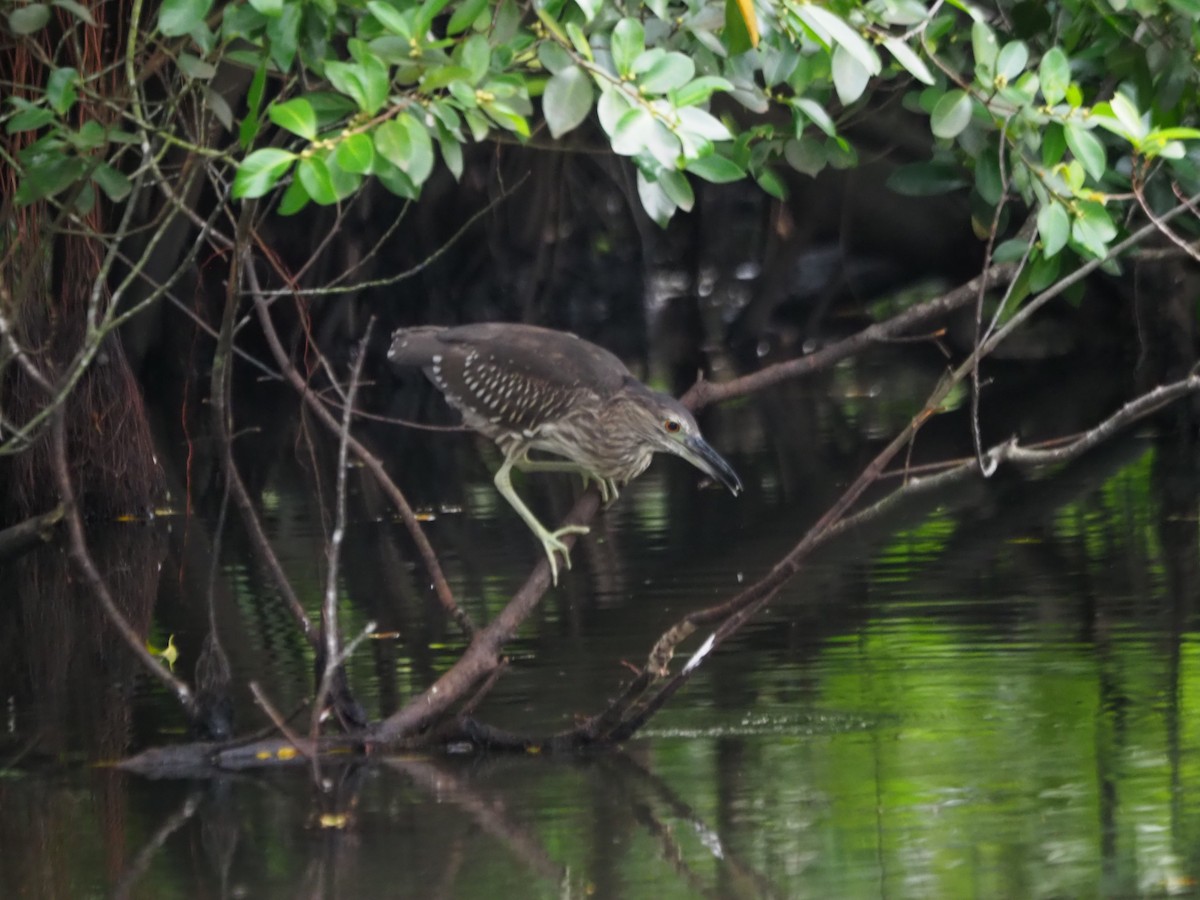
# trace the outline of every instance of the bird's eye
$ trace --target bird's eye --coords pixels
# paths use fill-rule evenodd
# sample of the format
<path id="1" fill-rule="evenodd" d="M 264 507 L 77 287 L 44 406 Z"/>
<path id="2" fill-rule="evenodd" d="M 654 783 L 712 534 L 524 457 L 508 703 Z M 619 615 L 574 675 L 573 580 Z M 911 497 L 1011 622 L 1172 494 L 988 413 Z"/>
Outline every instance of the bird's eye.
<path id="1" fill-rule="evenodd" d="M 672 434 L 679 432 L 682 426 L 678 420 L 672 419 L 666 419 L 663 424 L 666 431 Z"/>

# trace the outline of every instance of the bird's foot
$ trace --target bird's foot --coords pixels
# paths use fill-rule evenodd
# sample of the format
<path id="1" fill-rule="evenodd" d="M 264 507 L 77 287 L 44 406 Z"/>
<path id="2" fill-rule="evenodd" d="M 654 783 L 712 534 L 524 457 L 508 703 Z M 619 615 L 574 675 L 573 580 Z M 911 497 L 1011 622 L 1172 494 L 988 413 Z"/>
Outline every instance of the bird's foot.
<path id="1" fill-rule="evenodd" d="M 599 491 L 604 508 L 608 508 L 617 500 L 619 493 L 616 481 L 612 479 L 597 477 L 587 472 L 581 473 L 583 484 L 585 489 L 593 482 L 595 482 Z"/>
<path id="2" fill-rule="evenodd" d="M 538 535 L 548 559 L 552 576 L 552 583 L 557 586 L 558 567 L 555 552 L 561 553 L 566 569 L 570 571 L 571 565 L 569 549 L 561 539 L 562 536 L 570 534 L 582 535 L 589 533 L 589 527 L 580 525 L 568 525 L 551 532 L 543 528 Z"/>

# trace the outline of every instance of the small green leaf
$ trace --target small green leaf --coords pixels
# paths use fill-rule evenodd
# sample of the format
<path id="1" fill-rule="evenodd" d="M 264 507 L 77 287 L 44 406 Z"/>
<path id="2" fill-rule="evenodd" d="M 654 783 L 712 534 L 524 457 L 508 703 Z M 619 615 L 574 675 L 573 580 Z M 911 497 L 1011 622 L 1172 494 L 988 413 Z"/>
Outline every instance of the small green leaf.
<path id="1" fill-rule="evenodd" d="M 931 131 L 937 138 L 954 138 L 966 128 L 970 121 L 972 112 L 972 100 L 964 91 L 956 89 L 947 92 L 935 105 L 931 114 Z"/>
<path id="2" fill-rule="evenodd" d="M 825 168 L 828 158 L 824 145 L 816 139 L 805 135 L 799 138 L 787 141 L 784 147 L 784 158 L 792 168 L 801 173 L 814 177 Z"/>
<path id="3" fill-rule="evenodd" d="M 290 168 L 297 157 L 295 153 L 277 148 L 263 148 L 253 152 L 242 161 L 235 176 L 232 189 L 233 198 L 258 198 L 270 192 Z"/>
<path id="4" fill-rule="evenodd" d="M 743 179 L 746 175 L 745 170 L 728 158 L 716 154 L 712 154 L 701 158 L 688 160 L 686 164 L 686 169 L 708 182 L 721 184 L 733 182 Z"/>
<path id="5" fill-rule="evenodd" d="M 476 84 L 486 77 L 490 69 L 491 63 L 491 48 L 486 37 L 480 34 L 470 36 L 463 44 L 461 52 L 462 63 L 470 73 L 470 80 L 472 84 Z"/>
<path id="6" fill-rule="evenodd" d="M 666 194 L 677 207 L 685 211 L 689 211 L 693 208 L 695 199 L 693 190 L 686 176 L 677 170 L 668 170 L 659 173 L 658 180 Z"/>
<path id="7" fill-rule="evenodd" d="M 929 68 L 916 52 L 904 41 L 899 38 L 887 38 L 882 42 L 886 48 L 897 62 L 917 80 L 927 85 L 935 85 L 935 79 Z"/>
<path id="8" fill-rule="evenodd" d="M 336 203 L 339 198 L 331 177 L 329 169 L 324 160 L 318 157 L 309 157 L 301 160 L 297 167 L 297 180 L 302 183 L 309 197 L 319 205 L 326 206 Z"/>
<path id="9" fill-rule="evenodd" d="M 366 133 L 356 133 L 350 135 L 338 143 L 334 153 L 334 158 L 341 169 L 349 173 L 358 174 L 370 174 L 375 155 L 375 149 L 371 139 Z"/>
<path id="10" fill-rule="evenodd" d="M 710 141 L 727 141 L 733 139 L 733 135 L 723 123 L 709 112 L 695 107 L 687 107 L 677 111 L 680 122 L 680 129 Z"/>
<path id="11" fill-rule="evenodd" d="M 1065 136 L 1067 145 L 1092 178 L 1098 180 L 1103 176 L 1106 166 L 1106 152 L 1100 140 L 1088 130 L 1073 122 L 1068 122 L 1065 127 Z"/>
<path id="12" fill-rule="evenodd" d="M 5 129 L 7 134 L 36 130 L 50 123 L 55 121 L 56 117 L 53 111 L 44 107 L 29 107 L 15 114 L 6 122 Z"/>
<path id="13" fill-rule="evenodd" d="M 611 49 L 613 60 L 619 74 L 626 77 L 631 74 L 634 63 L 645 49 L 645 39 L 644 28 L 639 20 L 631 18 L 624 18 L 619 21 L 614 29 L 611 40 Z"/>
<path id="14" fill-rule="evenodd" d="M 649 94 L 662 94 L 682 87 L 691 81 L 695 73 L 695 64 L 689 57 L 677 52 L 668 52 L 637 78 L 638 87 Z"/>
<path id="15" fill-rule="evenodd" d="M 310 141 L 315 138 L 317 131 L 317 121 L 315 112 L 309 101 L 302 96 L 282 103 L 272 104 L 268 110 L 268 116 L 272 122 L 290 132 Z"/>
<path id="16" fill-rule="evenodd" d="M 1070 84 L 1070 65 L 1067 54 L 1058 46 L 1052 48 L 1043 55 L 1039 68 L 1039 77 L 1042 94 L 1048 105 L 1054 105 L 1060 103 L 1065 97 L 1067 89 Z"/>
<path id="17" fill-rule="evenodd" d="M 380 0 L 370 0 L 366 5 L 372 16 L 390 33 L 401 37 L 407 40 L 423 35 L 415 29 L 408 16 L 400 12 L 393 6 Z"/>
<path id="18" fill-rule="evenodd" d="M 670 98 L 673 105 L 678 108 L 696 105 L 706 102 L 715 91 L 733 91 L 733 84 L 726 79 L 716 76 L 703 76 L 684 85 L 672 92 Z"/>
<path id="19" fill-rule="evenodd" d="M 300 178 L 294 178 L 285 190 L 277 209 L 278 213 L 283 216 L 293 215 L 308 205 L 311 199 Z"/>
<path id="20" fill-rule="evenodd" d="M 1055 257 L 1066 244 L 1071 234 L 1071 224 L 1070 217 L 1066 209 L 1060 204 L 1055 201 L 1041 207 L 1037 216 L 1037 227 L 1041 239 L 1043 255 L 1047 258 Z"/>
<path id="21" fill-rule="evenodd" d="M 869 75 L 878 75 L 882 68 L 881 61 L 874 50 L 861 35 L 844 20 L 835 13 L 821 6 L 813 4 L 805 4 L 797 8 L 797 14 L 818 35 L 827 36 L 835 44 L 851 55 Z"/>
<path id="22" fill-rule="evenodd" d="M 1017 40 L 1006 44 L 999 53 L 996 60 L 996 76 L 1004 78 L 1008 82 L 1014 81 L 1024 70 L 1028 62 L 1029 54 L 1027 45 L 1022 41 Z"/>
<path id="23" fill-rule="evenodd" d="M 89 25 L 95 26 L 96 22 L 90 11 L 81 4 L 72 0 L 52 0 L 52 5 L 66 10 L 78 19 Z"/>
<path id="24" fill-rule="evenodd" d="M 848 105 L 859 99 L 865 90 L 870 78 L 870 73 L 855 56 L 848 52 L 842 44 L 838 44 L 834 50 L 832 58 L 832 76 L 839 99 L 843 105 Z"/>
<path id="25" fill-rule="evenodd" d="M 38 32 L 50 21 L 50 9 L 43 3 L 31 3 L 13 10 L 7 16 L 9 28 L 15 35 L 26 35 Z"/>
<path id="26" fill-rule="evenodd" d="M 1124 94 L 1118 91 L 1109 102 L 1113 113 L 1126 130 L 1132 141 L 1136 143 L 1146 136 L 1148 129 L 1137 109 L 1131 100 Z"/>
<path id="27" fill-rule="evenodd" d="M 283 6 L 283 0 L 249 0 L 250 5 L 261 14 L 266 17 L 271 18 L 277 17 L 282 14 Z"/>
<path id="28" fill-rule="evenodd" d="M 92 172 L 92 178 L 96 183 L 113 202 L 120 202 L 128 196 L 132 189 L 132 182 L 122 173 L 106 163 L 102 163 Z"/>
<path id="29" fill-rule="evenodd" d="M 762 189 L 771 196 L 780 200 L 786 200 L 788 196 L 788 192 L 786 184 L 773 170 L 768 169 L 764 169 L 755 176 L 757 182 Z"/>
<path id="30" fill-rule="evenodd" d="M 52 108 L 60 115 L 65 114 L 74 104 L 77 98 L 77 92 L 76 85 L 79 79 L 77 69 L 67 67 L 54 69 L 48 78 L 46 90 L 46 98 Z"/>
<path id="31" fill-rule="evenodd" d="M 454 36 L 467 30 L 477 20 L 487 7 L 489 0 L 465 0 L 452 14 L 447 27 L 447 35 Z"/>
<path id="32" fill-rule="evenodd" d="M 985 22 L 977 18 L 972 25 L 972 46 L 978 78 L 981 74 L 980 69 L 990 77 L 993 71 L 998 52 L 998 45 L 995 35 Z"/>
<path id="33" fill-rule="evenodd" d="M 383 157 L 407 175 L 417 185 L 421 184 L 431 175 L 434 159 L 431 138 L 427 129 L 409 113 L 405 112 L 397 118 L 383 123 L 374 131 L 375 147 Z"/>
<path id="34" fill-rule="evenodd" d="M 593 86 L 590 77 L 577 66 L 572 66 L 552 76 L 547 83 L 542 99 L 543 113 L 552 136 L 556 139 L 574 129 L 586 118 L 592 107 L 594 96 Z"/>
<path id="35" fill-rule="evenodd" d="M 187 77 L 198 80 L 209 80 L 216 74 L 216 67 L 210 63 L 188 53 L 181 53 L 176 60 L 177 66 Z"/>
<path id="36" fill-rule="evenodd" d="M 637 188 L 643 207 L 652 220 L 661 227 L 665 228 L 677 207 L 665 190 L 660 182 L 649 180 L 639 168 L 637 175 Z"/>
<path id="37" fill-rule="evenodd" d="M 173 37 L 187 35 L 204 22 L 212 6 L 213 0 L 164 0 L 159 10 L 158 29 L 164 36 Z"/>
<path id="38" fill-rule="evenodd" d="M 1072 239 L 1098 258 L 1107 255 L 1109 242 L 1116 236 L 1117 230 L 1103 205 L 1093 201 L 1081 201 L 1077 206 L 1079 214 L 1072 223 L 1071 234 Z"/>

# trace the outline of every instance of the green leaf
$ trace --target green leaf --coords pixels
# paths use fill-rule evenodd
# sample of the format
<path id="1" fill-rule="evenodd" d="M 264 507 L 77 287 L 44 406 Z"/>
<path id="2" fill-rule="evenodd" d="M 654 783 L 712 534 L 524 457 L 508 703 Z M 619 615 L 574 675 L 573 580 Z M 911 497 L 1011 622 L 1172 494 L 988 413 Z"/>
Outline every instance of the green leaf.
<path id="1" fill-rule="evenodd" d="M 186 35 L 203 24 L 212 6 L 213 0 L 164 0 L 159 10 L 158 29 L 165 37 L 176 37 Z"/>
<path id="2" fill-rule="evenodd" d="M 1043 255 L 1047 258 L 1055 257 L 1066 244 L 1071 234 L 1071 224 L 1070 217 L 1066 209 L 1060 203 L 1052 202 L 1041 207 L 1037 216 L 1037 227 L 1041 239 Z"/>
<path id="3" fill-rule="evenodd" d="M 670 98 L 673 105 L 678 108 L 696 105 L 706 102 L 715 91 L 733 91 L 733 84 L 726 79 L 716 76 L 703 76 L 694 80 L 672 92 Z"/>
<path id="4" fill-rule="evenodd" d="M 757 182 L 762 189 L 771 196 L 780 200 L 786 200 L 788 196 L 788 192 L 786 184 L 773 170 L 768 169 L 764 169 L 755 176 Z"/>
<path id="5" fill-rule="evenodd" d="M 56 120 L 55 114 L 48 108 L 31 106 L 15 114 L 6 122 L 5 129 L 7 134 L 36 130 Z"/>
<path id="6" fill-rule="evenodd" d="M 1043 55 L 1039 68 L 1039 79 L 1043 96 L 1049 105 L 1059 104 L 1065 97 L 1067 89 L 1070 84 L 1070 65 L 1067 54 L 1058 46 L 1052 48 Z"/>
<path id="7" fill-rule="evenodd" d="M 686 176 L 677 170 L 667 169 L 659 173 L 658 180 L 666 194 L 675 205 L 686 212 L 693 208 L 695 199 L 693 190 Z"/>
<path id="8" fill-rule="evenodd" d="M 1061 267 L 1062 254 L 1049 258 L 1044 252 L 1035 255 L 1030 266 L 1029 287 L 1032 293 L 1039 293 L 1047 288 L 1056 281 Z"/>
<path id="9" fill-rule="evenodd" d="M 1024 70 L 1028 62 L 1029 54 L 1027 45 L 1022 41 L 1012 41 L 1004 46 L 996 60 L 996 76 L 1001 77 L 1010 82 L 1016 79 Z"/>
<path id="10" fill-rule="evenodd" d="M 899 38 L 888 38 L 883 41 L 883 44 L 897 62 L 917 80 L 927 85 L 935 85 L 935 79 L 929 68 L 916 52 L 904 41 Z"/>
<path id="11" fill-rule="evenodd" d="M 724 29 L 722 35 L 722 40 L 730 56 L 737 56 L 753 48 L 755 43 L 738 0 L 725 0 L 724 11 Z"/>
<path id="12" fill-rule="evenodd" d="M 355 174 L 370 174 L 375 155 L 375 149 L 371 139 L 366 133 L 356 133 L 350 135 L 338 143 L 334 153 L 334 158 L 341 169 L 347 172 Z"/>
<path id="13" fill-rule="evenodd" d="M 259 130 L 259 113 L 266 83 L 266 59 L 261 59 L 256 69 L 247 92 L 247 113 L 240 126 L 239 133 L 239 142 L 243 149 L 247 149 L 253 142 Z"/>
<path id="14" fill-rule="evenodd" d="M 268 19 L 266 30 L 271 57 L 281 71 L 285 72 L 290 69 L 298 51 L 303 8 L 300 3 L 290 2 L 283 6 L 280 15 Z"/>
<path id="15" fill-rule="evenodd" d="M 261 14 L 266 17 L 271 18 L 277 17 L 281 15 L 283 8 L 283 0 L 249 0 L 250 5 Z"/>
<path id="16" fill-rule="evenodd" d="M 1148 131 L 1147 125 L 1143 122 L 1142 117 L 1133 103 L 1126 95 L 1118 91 L 1109 102 L 1113 113 L 1121 124 L 1126 130 L 1131 140 L 1136 143 L 1145 137 Z"/>
<path id="17" fill-rule="evenodd" d="M 614 29 L 611 40 L 611 49 L 613 60 L 619 74 L 623 76 L 630 75 L 635 62 L 645 49 L 645 39 L 644 28 L 639 20 L 631 18 L 624 18 L 619 21 Z"/>
<path id="18" fill-rule="evenodd" d="M 102 163 L 92 172 L 92 178 L 95 182 L 113 202 L 119 202 L 125 199 L 130 193 L 132 189 L 132 182 L 122 173 L 106 163 Z"/>
<path id="19" fill-rule="evenodd" d="M 29 167 L 14 196 L 14 200 L 18 206 L 23 206 L 41 199 L 52 196 L 75 184 L 82 175 L 85 168 L 84 161 L 77 157 L 56 156 L 36 165 Z"/>
<path id="20" fill-rule="evenodd" d="M 95 26 L 96 22 L 90 11 L 85 7 L 74 0 L 52 0 L 52 5 L 66 10 L 78 19 L 89 25 Z"/>
<path id="21" fill-rule="evenodd" d="M 1058 122 L 1050 122 L 1042 133 L 1042 162 L 1045 167 L 1049 168 L 1058 164 L 1062 159 L 1067 147 L 1064 128 Z"/>
<path id="22" fill-rule="evenodd" d="M 637 175 L 637 185 L 639 197 L 645 210 L 652 220 L 661 227 L 665 228 L 677 207 L 665 190 L 660 182 L 649 180 L 639 168 Z"/>
<path id="23" fill-rule="evenodd" d="M 790 166 L 797 171 L 810 176 L 814 176 L 824 169 L 828 161 L 825 147 L 816 139 L 806 135 L 799 138 L 787 141 L 784 147 L 784 157 Z"/>
<path id="24" fill-rule="evenodd" d="M 463 65 L 469 70 L 471 83 L 475 84 L 485 78 L 489 71 L 491 64 L 491 49 L 487 39 L 484 35 L 473 35 L 462 44 L 461 58 Z"/>
<path id="25" fill-rule="evenodd" d="M 209 80 L 216 74 L 216 67 L 210 63 L 188 53 L 181 53 L 176 60 L 177 66 L 187 77 L 198 80 Z"/>
<path id="26" fill-rule="evenodd" d="M 50 9 L 43 3 L 31 3 L 13 10 L 7 16 L 9 28 L 15 35 L 26 35 L 38 32 L 50 21 Z"/>
<path id="27" fill-rule="evenodd" d="M 323 159 L 319 157 L 309 157 L 301 160 L 297 167 L 297 180 L 302 183 L 307 193 L 317 204 L 325 206 L 334 204 L 339 199 L 328 167 Z"/>
<path id="28" fill-rule="evenodd" d="M 416 21 L 416 29 L 418 36 L 424 37 L 430 30 L 434 20 L 448 4 L 451 0 L 424 0 L 419 9 Z"/>
<path id="29" fill-rule="evenodd" d="M 371 14 L 390 33 L 401 37 L 406 40 L 423 37 L 423 33 L 413 27 L 413 24 L 408 17 L 391 5 L 380 0 L 371 0 L 365 5 Z"/>
<path id="30" fill-rule="evenodd" d="M 451 36 L 459 34 L 467 30 L 477 20 L 487 7 L 489 0 L 465 0 L 452 14 L 447 27 L 447 34 Z"/>
<path id="31" fill-rule="evenodd" d="M 1088 130 L 1073 122 L 1068 122 L 1064 130 L 1067 145 L 1091 177 L 1098 180 L 1104 175 L 1106 165 L 1106 152 L 1100 140 Z"/>
<path id="32" fill-rule="evenodd" d="M 691 81 L 695 73 L 695 64 L 689 57 L 677 52 L 668 52 L 637 78 L 637 83 L 640 89 L 651 94 L 661 94 L 682 87 Z"/>
<path id="33" fill-rule="evenodd" d="M 835 47 L 832 58 L 832 76 L 839 100 L 845 105 L 849 105 L 859 99 L 865 90 L 870 78 L 870 72 L 861 64 L 859 60 L 845 49 L 844 45 L 839 44 Z"/>
<path id="34" fill-rule="evenodd" d="M 552 136 L 556 139 L 567 133 L 584 121 L 592 107 L 594 96 L 593 87 L 590 77 L 577 66 L 572 66 L 552 76 L 547 83 L 542 100 L 543 112 Z"/>
<path id="35" fill-rule="evenodd" d="M 46 96 L 49 105 L 60 115 L 65 114 L 74 104 L 77 98 L 77 91 L 76 87 L 79 77 L 77 70 L 73 68 L 67 67 L 53 69 L 47 81 Z"/>
<path id="36" fill-rule="evenodd" d="M 270 192 L 291 167 L 297 156 L 292 152 L 276 148 L 263 148 L 253 152 L 243 160 L 236 173 L 233 184 L 232 193 L 234 198 L 258 198 Z"/>
<path id="37" fill-rule="evenodd" d="M 710 141 L 727 141 L 733 139 L 733 135 L 721 121 L 707 111 L 694 107 L 688 107 L 677 111 L 680 122 L 680 129 Z"/>
<path id="38" fill-rule="evenodd" d="M 407 175 L 416 186 L 422 183 L 431 175 L 434 159 L 431 138 L 427 129 L 409 113 L 405 112 L 395 119 L 383 123 L 374 132 L 375 147 L 383 157 Z"/>
<path id="39" fill-rule="evenodd" d="M 1107 255 L 1109 242 L 1116 236 L 1117 230 L 1103 205 L 1093 201 L 1081 201 L 1077 206 L 1078 214 L 1072 224 L 1071 233 L 1072 239 L 1097 258 Z"/>
<path id="40" fill-rule="evenodd" d="M 277 209 L 278 213 L 283 216 L 293 215 L 308 205 L 311 200 L 310 195 L 299 178 L 294 178 L 285 190 Z"/>
<path id="41" fill-rule="evenodd" d="M 947 92 L 935 105 L 931 114 L 931 131 L 937 138 L 954 138 L 964 130 L 970 122 L 972 111 L 972 100 L 964 91 L 956 89 Z"/>
<path id="42" fill-rule="evenodd" d="M 402 171 L 384 160 L 377 166 L 376 177 L 392 194 L 406 199 L 415 200 L 420 196 L 420 188 Z"/>
<path id="43" fill-rule="evenodd" d="M 712 154 L 701 158 L 688 160 L 686 164 L 686 170 L 707 181 L 713 183 L 729 183 L 743 179 L 746 174 L 745 170 L 728 158 L 716 154 Z"/>
<path id="44" fill-rule="evenodd" d="M 837 137 L 836 125 L 825 109 L 815 101 L 810 98 L 802 97 L 797 97 L 792 100 L 793 106 L 809 121 L 814 124 L 829 137 Z"/>
<path id="45" fill-rule="evenodd" d="M 557 43 L 549 41 L 543 41 L 539 44 L 537 53 L 539 61 L 552 74 L 557 74 L 570 67 L 575 65 L 574 60 L 565 48 Z"/>
<path id="46" fill-rule="evenodd" d="M 869 75 L 878 75 L 882 67 L 880 59 L 874 50 L 861 35 L 838 15 L 823 7 L 812 4 L 805 4 L 797 8 L 797 14 L 816 34 L 826 37 L 849 53 Z"/>
<path id="47" fill-rule="evenodd" d="M 998 52 L 998 45 L 995 35 L 985 22 L 977 18 L 972 25 L 972 48 L 976 67 L 977 77 L 981 76 L 980 69 L 989 76 L 993 71 Z"/>
<path id="48" fill-rule="evenodd" d="M 290 132 L 311 141 L 316 137 L 317 129 L 316 113 L 308 100 L 300 97 L 281 103 L 272 104 L 268 110 L 268 116 L 272 122 Z"/>

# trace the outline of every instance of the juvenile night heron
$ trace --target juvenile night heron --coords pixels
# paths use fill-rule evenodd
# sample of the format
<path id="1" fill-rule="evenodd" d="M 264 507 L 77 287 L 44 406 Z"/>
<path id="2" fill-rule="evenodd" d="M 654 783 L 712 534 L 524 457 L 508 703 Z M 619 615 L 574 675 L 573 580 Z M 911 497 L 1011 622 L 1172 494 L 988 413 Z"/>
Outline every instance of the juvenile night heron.
<path id="1" fill-rule="evenodd" d="M 736 494 L 743 488 L 734 470 L 702 437 L 693 415 L 674 398 L 646 387 L 610 352 L 568 333 L 520 324 L 489 323 L 454 327 L 417 327 L 395 331 L 387 358 L 395 366 L 419 366 L 463 418 L 465 424 L 497 442 L 505 458 L 494 479 L 496 487 L 540 540 L 549 560 L 553 581 L 557 583 L 557 551 L 569 569 L 570 559 L 563 535 L 588 533 L 585 526 L 571 525 L 552 531 L 543 526 L 515 492 L 510 479 L 511 470 L 576 472 L 596 482 L 606 503 L 616 499 L 619 488 L 646 470 L 655 451 L 677 454 Z M 530 459 L 530 451 L 543 451 L 564 459 L 557 460 Z"/>

